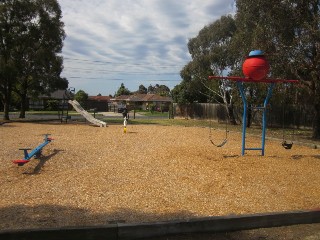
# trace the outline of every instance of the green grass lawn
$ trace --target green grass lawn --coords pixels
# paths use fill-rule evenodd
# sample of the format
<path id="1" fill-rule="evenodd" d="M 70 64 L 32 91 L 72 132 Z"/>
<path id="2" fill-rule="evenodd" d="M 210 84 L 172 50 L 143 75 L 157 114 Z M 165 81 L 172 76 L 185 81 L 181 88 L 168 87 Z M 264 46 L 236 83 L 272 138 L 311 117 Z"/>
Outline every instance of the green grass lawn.
<path id="1" fill-rule="evenodd" d="M 31 115 L 57 115 L 59 114 L 58 111 L 27 111 L 26 114 Z M 75 111 L 69 111 L 68 114 L 71 115 L 79 115 L 79 113 Z M 63 113 L 66 114 L 66 111 Z M 61 110 L 60 113 L 61 115 Z"/>
<path id="2" fill-rule="evenodd" d="M 163 113 L 157 112 L 150 113 L 152 112 L 141 111 L 143 112 L 136 112 L 147 117 L 145 118 L 133 119 L 133 114 L 131 113 L 131 117 L 128 121 L 129 125 L 149 124 L 167 126 L 199 127 L 211 128 L 216 129 L 226 130 L 226 126 L 228 131 L 233 132 L 242 132 L 242 124 L 232 125 L 231 124 L 219 123 L 213 121 L 207 120 L 181 119 L 183 118 L 170 119 L 166 118 L 169 114 L 167 112 Z M 320 141 L 318 141 L 311 139 L 312 133 L 312 129 L 297 129 L 293 130 L 288 128 L 287 129 L 272 127 L 267 127 L 267 137 L 282 139 L 284 138 L 288 141 L 293 141 L 310 142 L 319 144 Z M 110 125 L 117 124 L 123 125 L 123 118 L 119 114 L 119 118 L 109 118 L 102 115 L 96 112 L 96 117 L 106 122 Z M 47 115 L 58 116 L 58 111 L 27 111 L 26 114 L 29 115 Z M 262 134 L 261 126 L 254 125 L 251 127 L 246 129 L 247 134 L 260 135 Z M 75 115 L 79 115 L 79 113 L 75 111 L 69 111 L 68 113 L 70 116 Z M 148 116 L 152 117 L 159 116 L 159 118 L 148 118 Z M 19 114 L 19 111 L 14 113 Z M 27 120 L 32 122 L 32 119 Z M 14 112 L 10 112 L 11 115 Z"/>
<path id="3" fill-rule="evenodd" d="M 140 115 L 152 117 L 166 117 L 168 116 L 168 112 L 164 112 L 152 111 L 154 112 L 146 111 L 138 111 L 136 110 L 135 112 L 140 114 Z M 133 114 L 132 110 L 130 113 Z"/>

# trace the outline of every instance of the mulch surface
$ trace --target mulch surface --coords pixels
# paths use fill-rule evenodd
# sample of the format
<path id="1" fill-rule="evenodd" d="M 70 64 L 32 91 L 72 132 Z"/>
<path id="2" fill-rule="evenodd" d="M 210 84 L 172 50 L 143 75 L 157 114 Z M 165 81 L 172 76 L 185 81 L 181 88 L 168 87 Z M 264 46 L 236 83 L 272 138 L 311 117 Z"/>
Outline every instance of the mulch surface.
<path id="1" fill-rule="evenodd" d="M 123 126 L 115 125 L 102 128 L 84 124 L 16 123 L 7 123 L 0 126 L 0 229 L 4 230 L 47 227 L 88 226 L 119 222 L 129 223 L 173 220 L 212 216 L 316 209 L 320 207 L 320 150 L 296 145 L 290 150 L 283 149 L 279 141 L 267 140 L 265 156 L 260 156 L 258 151 L 248 151 L 245 156 L 241 156 L 241 134 L 230 132 L 227 144 L 219 148 L 212 145 L 208 139 L 209 130 L 205 128 L 172 126 L 140 125 L 128 125 L 126 134 L 123 133 Z M 44 141 L 42 136 L 49 132 L 54 140 L 43 149 L 42 156 L 38 159 L 33 159 L 23 166 L 13 165 L 12 160 L 23 158 L 23 153 L 19 148 L 34 148 Z M 257 147 L 260 143 L 260 138 L 248 135 L 247 146 Z M 215 130 L 211 133 L 215 141 L 221 142 L 225 135 L 224 131 Z"/>

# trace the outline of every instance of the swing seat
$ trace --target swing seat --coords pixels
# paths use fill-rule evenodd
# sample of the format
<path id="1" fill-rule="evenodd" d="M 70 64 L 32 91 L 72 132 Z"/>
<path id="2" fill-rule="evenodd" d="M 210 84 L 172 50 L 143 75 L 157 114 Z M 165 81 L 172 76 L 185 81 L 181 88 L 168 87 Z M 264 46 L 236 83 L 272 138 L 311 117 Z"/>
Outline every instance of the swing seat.
<path id="1" fill-rule="evenodd" d="M 17 160 L 13 160 L 13 163 L 18 165 L 19 166 L 23 166 L 24 164 L 29 162 L 29 160 L 21 159 Z"/>
<path id="2" fill-rule="evenodd" d="M 288 150 L 292 148 L 293 144 L 293 142 L 289 143 L 288 144 L 285 140 L 284 142 L 283 140 L 282 145 L 285 149 L 289 149 Z"/>
<path id="3" fill-rule="evenodd" d="M 227 139 L 225 139 L 222 143 L 218 144 L 219 145 L 215 144 L 211 139 L 210 141 L 213 145 L 217 147 L 221 147 L 225 145 L 227 143 Z"/>

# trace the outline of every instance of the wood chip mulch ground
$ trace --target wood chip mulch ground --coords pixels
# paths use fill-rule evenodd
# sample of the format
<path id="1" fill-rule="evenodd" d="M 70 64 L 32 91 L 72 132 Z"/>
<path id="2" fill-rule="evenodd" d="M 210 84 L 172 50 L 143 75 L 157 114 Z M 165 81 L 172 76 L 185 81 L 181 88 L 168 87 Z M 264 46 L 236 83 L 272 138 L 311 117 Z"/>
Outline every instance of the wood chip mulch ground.
<path id="1" fill-rule="evenodd" d="M 320 150 L 296 145 L 290 150 L 283 149 L 280 141 L 267 140 L 265 156 L 260 156 L 258 151 L 249 151 L 245 156 L 241 156 L 241 133 L 230 132 L 227 144 L 220 148 L 213 146 L 208 139 L 209 128 L 145 125 L 128 125 L 126 134 L 123 133 L 123 126 L 113 125 L 103 128 L 83 124 L 17 123 L 8 123 L 0 126 L 0 229 L 5 230 L 12 229 L 93 225 L 121 222 L 131 223 L 138 222 L 161 221 L 211 216 L 315 209 L 320 207 Z M 34 159 L 20 168 L 11 161 L 24 157 L 19 148 L 33 148 L 43 142 L 43 136 L 49 132 L 54 140 L 43 149 L 43 156 L 39 159 Z M 260 143 L 260 138 L 247 136 L 247 146 L 257 147 Z M 217 142 L 222 142 L 225 131 L 213 130 L 212 135 Z"/>

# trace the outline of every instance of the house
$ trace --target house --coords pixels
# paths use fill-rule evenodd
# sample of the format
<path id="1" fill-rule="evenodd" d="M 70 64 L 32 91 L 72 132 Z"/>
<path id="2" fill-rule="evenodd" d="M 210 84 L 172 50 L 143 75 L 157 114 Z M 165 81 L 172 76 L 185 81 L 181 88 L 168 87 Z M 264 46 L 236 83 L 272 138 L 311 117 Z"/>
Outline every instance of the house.
<path id="1" fill-rule="evenodd" d="M 63 107 L 65 110 L 68 106 L 66 105 L 68 105 L 67 101 L 73 97 L 73 93 L 68 90 L 58 90 L 48 95 L 41 95 L 36 98 L 37 99 L 29 98 L 29 109 L 34 110 L 41 110 L 49 108 L 57 108 L 61 109 Z"/>
<path id="2" fill-rule="evenodd" d="M 164 111 L 168 111 L 170 106 L 172 103 L 172 98 L 170 97 L 161 96 L 156 94 L 135 94 L 133 95 L 123 95 L 110 99 L 112 103 L 112 105 L 118 108 L 125 107 L 129 110 L 147 110 Z"/>
<path id="3" fill-rule="evenodd" d="M 108 107 L 111 103 L 110 99 L 112 98 L 109 96 L 89 96 L 86 102 L 86 105 L 87 109 L 95 109 L 97 111 L 108 111 Z"/>

